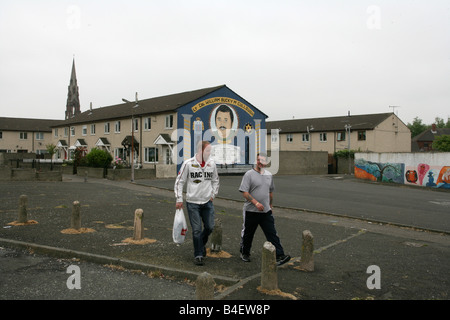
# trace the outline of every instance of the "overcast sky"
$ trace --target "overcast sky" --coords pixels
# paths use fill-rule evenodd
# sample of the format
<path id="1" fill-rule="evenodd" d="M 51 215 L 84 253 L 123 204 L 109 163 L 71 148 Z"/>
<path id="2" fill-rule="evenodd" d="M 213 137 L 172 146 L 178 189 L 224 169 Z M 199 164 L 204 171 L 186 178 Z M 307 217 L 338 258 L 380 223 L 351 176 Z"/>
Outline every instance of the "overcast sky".
<path id="1" fill-rule="evenodd" d="M 234 91 L 274 120 L 323 117 L 356 114 L 395 112 L 407 124 L 417 116 L 430 125 L 436 116 L 446 120 L 450 115 L 450 0 L 389 0 L 385 1 L 345 0 L 277 0 L 227 0 L 95 1 L 1 0 L 0 7 L 0 116 L 36 118 L 64 119 L 73 56 L 75 60 L 82 112 L 88 110 L 91 101 L 94 108 L 122 103 L 122 98 L 132 100 L 137 91 L 140 99 L 193 90 L 225 84 Z"/>

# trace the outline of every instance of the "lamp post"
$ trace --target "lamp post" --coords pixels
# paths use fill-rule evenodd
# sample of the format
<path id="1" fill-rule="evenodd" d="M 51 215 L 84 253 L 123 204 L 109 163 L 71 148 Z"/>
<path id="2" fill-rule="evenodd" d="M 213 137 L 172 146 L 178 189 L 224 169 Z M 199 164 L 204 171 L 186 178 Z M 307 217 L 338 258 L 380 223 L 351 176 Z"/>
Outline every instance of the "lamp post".
<path id="1" fill-rule="evenodd" d="M 312 138 L 310 132 L 310 131 L 314 130 L 313 125 L 309 125 L 311 126 L 307 126 L 308 137 L 310 144 L 309 151 L 312 151 Z"/>
<path id="2" fill-rule="evenodd" d="M 134 182 L 134 109 L 139 106 L 138 103 L 138 94 L 136 91 L 135 98 L 135 104 L 132 108 L 132 117 L 131 130 L 132 134 L 131 145 L 131 150 L 130 154 L 131 160 L 131 182 Z M 131 102 L 127 100 L 122 98 L 122 102 L 123 101 L 127 103 L 131 103 Z"/>
<path id="3" fill-rule="evenodd" d="M 345 127 L 346 132 L 348 132 L 348 162 L 349 170 L 349 174 L 351 174 L 351 165 L 350 148 L 350 132 L 351 126 L 350 124 L 346 124 Z"/>

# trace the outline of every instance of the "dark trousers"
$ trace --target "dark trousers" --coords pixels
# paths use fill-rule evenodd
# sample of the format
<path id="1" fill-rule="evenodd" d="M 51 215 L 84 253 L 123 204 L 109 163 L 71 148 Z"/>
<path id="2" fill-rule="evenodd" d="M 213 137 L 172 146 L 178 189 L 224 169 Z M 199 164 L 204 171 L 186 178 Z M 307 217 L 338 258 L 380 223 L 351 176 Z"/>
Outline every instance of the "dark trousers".
<path id="1" fill-rule="evenodd" d="M 244 219 L 243 228 L 241 234 L 241 247 L 240 249 L 242 254 L 250 255 L 253 238 L 258 226 L 260 226 L 264 233 L 267 241 L 271 242 L 275 246 L 276 250 L 276 257 L 284 255 L 284 251 L 279 238 L 276 231 L 275 226 L 274 218 L 271 210 L 266 213 L 260 212 L 256 212 L 244 211 Z"/>

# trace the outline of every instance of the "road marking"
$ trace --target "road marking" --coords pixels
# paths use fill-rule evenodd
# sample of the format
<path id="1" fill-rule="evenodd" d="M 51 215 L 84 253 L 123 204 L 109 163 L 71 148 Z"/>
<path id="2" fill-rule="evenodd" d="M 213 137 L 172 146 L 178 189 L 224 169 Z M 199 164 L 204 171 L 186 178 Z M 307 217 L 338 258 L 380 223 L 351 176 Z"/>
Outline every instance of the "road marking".
<path id="1" fill-rule="evenodd" d="M 366 233 L 367 230 L 366 229 L 362 229 L 358 231 L 358 233 L 352 235 L 344 239 L 341 239 L 334 242 L 330 244 L 320 248 L 316 250 L 314 250 L 314 253 L 320 253 L 325 250 L 329 249 L 329 248 L 345 242 L 353 238 L 361 235 Z"/>
<path id="2" fill-rule="evenodd" d="M 444 206 L 450 206 L 450 201 L 429 201 L 430 203 L 439 205 Z"/>

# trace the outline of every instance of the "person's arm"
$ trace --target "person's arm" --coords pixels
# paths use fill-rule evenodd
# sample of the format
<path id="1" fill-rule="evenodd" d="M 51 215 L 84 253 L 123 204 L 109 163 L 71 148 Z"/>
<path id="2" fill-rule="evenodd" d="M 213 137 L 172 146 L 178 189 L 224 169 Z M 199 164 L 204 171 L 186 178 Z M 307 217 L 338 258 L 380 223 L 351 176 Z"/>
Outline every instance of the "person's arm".
<path id="1" fill-rule="evenodd" d="M 185 181 L 186 183 L 188 167 L 185 162 L 184 162 L 181 167 L 178 175 L 175 181 L 174 192 L 175 192 L 176 202 L 176 209 L 180 209 L 183 208 L 183 188 Z"/>
<path id="2" fill-rule="evenodd" d="M 273 193 L 271 192 L 269 193 L 270 201 L 270 207 L 272 210 L 273 206 Z"/>
<path id="3" fill-rule="evenodd" d="M 214 168 L 212 182 L 212 191 L 211 200 L 212 202 L 217 195 L 219 191 L 219 177 L 216 165 L 215 166 L 215 162 L 214 164 Z"/>
<path id="4" fill-rule="evenodd" d="M 254 205 L 259 211 L 263 211 L 264 210 L 264 206 L 260 203 L 248 192 L 243 192 L 243 197 Z"/>

